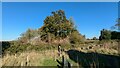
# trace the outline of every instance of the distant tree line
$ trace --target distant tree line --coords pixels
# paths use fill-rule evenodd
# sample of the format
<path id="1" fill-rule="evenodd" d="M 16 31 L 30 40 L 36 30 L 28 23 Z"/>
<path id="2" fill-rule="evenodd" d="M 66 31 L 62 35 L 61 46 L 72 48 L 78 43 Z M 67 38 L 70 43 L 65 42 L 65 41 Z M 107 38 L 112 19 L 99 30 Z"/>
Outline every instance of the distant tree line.
<path id="1" fill-rule="evenodd" d="M 120 32 L 114 31 L 112 31 L 111 34 L 111 39 L 120 39 Z"/>
<path id="2" fill-rule="evenodd" d="M 106 29 L 102 29 L 104 30 L 101 30 L 101 33 L 99 37 L 99 40 L 111 40 L 116 39 L 120 39 L 120 32 L 107 30 Z"/>
<path id="3" fill-rule="evenodd" d="M 107 30 L 105 29 L 101 30 L 100 37 L 99 35 L 99 40 L 107 40 L 120 39 L 120 19 L 119 17 L 116 21 L 117 23 L 111 27 L 111 30 Z"/>

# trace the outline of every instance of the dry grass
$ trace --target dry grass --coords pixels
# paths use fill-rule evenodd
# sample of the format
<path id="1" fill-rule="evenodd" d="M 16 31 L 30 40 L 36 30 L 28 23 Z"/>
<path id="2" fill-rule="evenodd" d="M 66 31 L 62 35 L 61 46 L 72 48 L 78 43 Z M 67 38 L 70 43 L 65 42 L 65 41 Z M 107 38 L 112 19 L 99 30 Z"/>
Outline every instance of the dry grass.
<path id="1" fill-rule="evenodd" d="M 2 58 L 2 66 L 44 66 L 42 65 L 46 66 L 48 65 L 44 65 L 44 60 L 46 63 L 46 60 L 49 60 L 57 62 L 55 60 L 57 56 L 57 51 L 56 50 L 52 51 L 54 50 L 46 50 L 48 51 L 35 52 L 37 51 L 26 52 L 19 54 L 12 55 L 8 55 L 8 54 Z"/>
<path id="2" fill-rule="evenodd" d="M 2 66 L 55 66 L 59 63 L 56 62 L 56 59 L 62 60 L 60 59 L 62 58 L 58 57 L 57 52 L 57 50 L 46 50 L 44 51 L 38 51 L 40 52 L 36 51 L 24 52 L 20 54 L 10 55 L 7 54 L 7 55 L 2 58 Z M 94 52 L 95 51 L 99 53 L 108 54 L 112 54 L 116 53 L 117 55 L 118 52 L 116 50 L 112 49 L 111 50 L 109 49 L 100 48 L 95 50 L 96 49 L 90 49 L 86 50 L 86 48 L 85 48 L 81 50 L 81 48 L 77 47 L 79 48 L 75 48 L 75 50 L 82 51 L 83 52 L 87 52 L 85 53 L 90 52 Z M 63 54 L 67 60 L 71 63 L 72 66 L 78 66 L 78 64 L 73 61 L 69 58 L 69 56 L 64 53 Z"/>
<path id="3" fill-rule="evenodd" d="M 81 47 L 73 48 L 79 51 L 87 53 L 90 52 L 95 52 L 103 54 L 114 55 L 119 55 L 118 52 L 118 50 L 111 47 L 114 45 L 111 45 L 111 46 L 107 48 L 103 47 L 101 47 L 98 45 L 99 46 L 91 45 L 87 46 L 89 45 Z M 89 47 L 91 47 L 92 46 L 91 50 Z M 116 45 L 115 45 L 116 47 L 118 46 Z"/>
<path id="4" fill-rule="evenodd" d="M 56 59 L 60 59 L 60 57 L 58 57 L 57 50 L 43 50 L 41 51 L 31 51 L 23 52 L 19 54 L 11 55 L 7 54 L 1 59 L 0 60 L 3 60 L 1 61 L 0 62 L 2 62 L 2 66 L 56 66 L 57 64 Z M 91 52 L 95 52 L 104 54 L 113 55 L 118 55 L 118 52 L 115 47 L 114 49 L 113 46 L 116 47 L 117 43 L 115 43 L 115 42 L 111 44 L 113 45 L 108 48 L 100 47 L 101 46 L 96 46 L 96 44 L 92 44 L 82 45 L 81 47 L 81 45 L 74 48 L 72 48 L 73 49 L 84 52 L 85 53 Z M 63 54 L 68 61 L 73 65 L 71 66 L 77 66 L 78 64 L 72 61 L 69 57 L 69 56 L 64 53 Z M 70 50 L 71 48 L 69 48 L 67 49 L 63 49 L 66 51 Z M 89 49 L 90 46 L 93 46 L 93 48 Z"/>

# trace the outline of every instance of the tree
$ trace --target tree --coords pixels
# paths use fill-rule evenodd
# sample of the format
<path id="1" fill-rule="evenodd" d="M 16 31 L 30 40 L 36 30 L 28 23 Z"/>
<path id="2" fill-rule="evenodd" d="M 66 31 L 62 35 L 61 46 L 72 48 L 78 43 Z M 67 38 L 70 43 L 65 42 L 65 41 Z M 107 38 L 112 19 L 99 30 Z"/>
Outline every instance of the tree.
<path id="1" fill-rule="evenodd" d="M 73 39 L 77 41 L 81 39 L 82 37 L 83 39 L 83 37 L 77 30 L 74 24 L 73 18 L 68 19 L 70 20 L 67 19 L 64 11 L 62 10 L 57 10 L 59 11 L 55 11 L 51 12 L 51 15 L 46 17 L 44 21 L 44 25 L 40 28 L 37 30 L 29 29 L 24 33 L 22 35 L 22 39 L 29 41 L 29 40 L 33 40 L 35 36 L 36 38 L 36 36 L 40 37 L 40 40 L 46 42 L 50 43 L 52 41 L 56 40 L 60 39 L 58 40 L 68 38 L 70 38 L 68 37 L 73 35 Z M 80 39 L 78 39 L 79 37 Z M 78 36 L 75 36 L 76 35 Z"/>
<path id="2" fill-rule="evenodd" d="M 52 15 L 46 17 L 44 21 L 44 25 L 43 25 L 41 29 L 40 27 L 41 32 L 42 32 L 44 33 L 40 36 L 43 37 L 43 35 L 46 39 L 47 41 L 48 37 L 47 39 L 48 35 L 52 35 L 51 34 L 55 36 L 57 38 L 64 38 L 68 36 L 74 29 L 73 24 L 74 23 L 68 20 L 67 19 L 65 15 L 65 12 L 63 10 L 59 10 L 57 11 L 53 12 L 55 11 L 51 12 Z"/>
<path id="3" fill-rule="evenodd" d="M 117 23 L 111 27 L 111 39 L 120 39 L 120 19 L 119 17 L 116 21 Z"/>
<path id="4" fill-rule="evenodd" d="M 20 39 L 21 41 L 25 42 L 29 41 L 27 42 L 31 41 L 29 40 L 36 36 L 38 35 L 38 34 L 37 30 L 35 30 L 28 28 L 26 32 L 21 34 L 21 38 Z"/>
<path id="5" fill-rule="evenodd" d="M 111 31 L 112 30 L 120 32 L 120 18 L 118 18 L 116 22 L 118 22 L 116 24 L 111 27 Z"/>
<path id="6" fill-rule="evenodd" d="M 114 31 L 112 31 L 111 34 L 111 39 L 120 39 L 120 32 Z"/>
<path id="7" fill-rule="evenodd" d="M 111 31 L 103 29 L 102 31 L 101 29 L 101 34 L 99 38 L 99 40 L 110 40 L 111 38 Z"/>
<path id="8" fill-rule="evenodd" d="M 95 37 L 93 37 L 93 40 L 97 40 L 97 38 Z"/>

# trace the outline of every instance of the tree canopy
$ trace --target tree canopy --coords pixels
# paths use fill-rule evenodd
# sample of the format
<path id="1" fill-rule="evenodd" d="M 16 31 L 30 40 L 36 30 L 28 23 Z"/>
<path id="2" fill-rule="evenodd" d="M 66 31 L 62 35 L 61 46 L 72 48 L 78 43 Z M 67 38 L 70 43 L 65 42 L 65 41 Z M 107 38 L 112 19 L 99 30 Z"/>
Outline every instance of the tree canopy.
<path id="1" fill-rule="evenodd" d="M 51 15 L 46 17 L 44 21 L 44 24 L 40 29 L 39 28 L 40 32 L 42 32 L 41 37 L 44 38 L 42 37 L 47 38 L 48 36 L 48 39 L 50 35 L 51 35 L 55 36 L 53 37 L 57 39 L 58 38 L 65 38 L 69 35 L 74 31 L 76 30 L 74 26 L 73 20 L 71 17 L 69 20 L 67 19 L 64 11 L 62 10 L 57 10 L 59 11 L 55 11 L 51 12 Z"/>
<path id="2" fill-rule="evenodd" d="M 42 28 L 40 28 L 42 32 L 47 33 L 45 34 L 50 33 L 55 35 L 55 36 L 64 38 L 68 35 L 74 30 L 73 23 L 71 21 L 67 20 L 66 15 L 65 17 L 65 12 L 62 10 L 57 10 L 59 11 L 51 12 L 52 15 L 46 17 L 45 21 L 44 19 L 44 24 Z"/>

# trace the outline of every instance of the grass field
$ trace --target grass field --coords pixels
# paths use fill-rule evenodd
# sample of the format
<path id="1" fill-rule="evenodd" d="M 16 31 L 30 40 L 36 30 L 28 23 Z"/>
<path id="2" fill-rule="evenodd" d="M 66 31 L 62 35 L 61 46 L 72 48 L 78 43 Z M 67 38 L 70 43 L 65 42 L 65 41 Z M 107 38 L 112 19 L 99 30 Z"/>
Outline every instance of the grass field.
<path id="1" fill-rule="evenodd" d="M 10 55 L 5 55 L 7 56 L 3 57 L 2 62 L 3 60 L 2 65 L 5 66 L 50 66 L 48 65 L 53 66 L 54 66 L 57 64 L 52 62 L 55 62 L 56 55 L 56 51 L 52 52 L 54 51 L 44 51 L 38 52 L 32 51 L 30 52 L 24 52 L 20 54 Z M 54 64 L 49 64 L 49 63 L 53 63 Z"/>
<path id="2" fill-rule="evenodd" d="M 62 60 L 60 59 L 62 58 L 58 56 L 58 53 L 56 49 L 52 49 L 54 50 L 50 50 L 36 51 L 32 50 L 34 51 L 28 51 L 12 55 L 6 54 L 2 59 L 2 66 L 57 66 L 58 62 L 57 64 L 56 59 Z M 85 47 L 77 47 L 72 49 L 85 53 L 97 52 L 97 53 L 109 55 L 118 55 L 118 51 L 114 49 L 106 49 L 102 47 L 101 48 L 95 47 L 92 49 L 87 49 L 87 46 L 83 46 Z M 65 56 L 66 60 L 70 62 L 72 66 L 78 66 L 79 64 L 73 60 L 71 60 L 70 56 L 68 54 L 64 53 L 62 54 Z M 71 49 L 67 49 L 64 51 L 68 51 Z M 84 49 L 81 49 L 82 48 Z"/>

